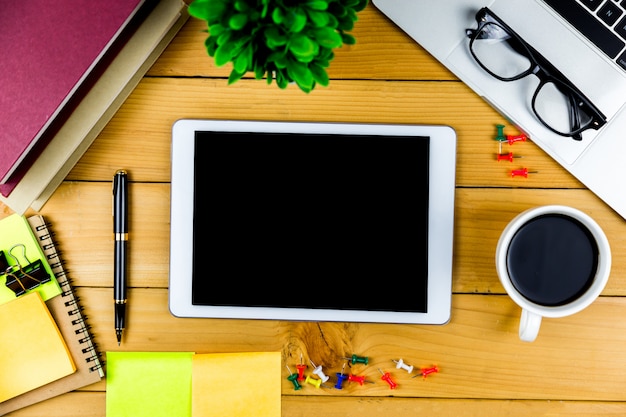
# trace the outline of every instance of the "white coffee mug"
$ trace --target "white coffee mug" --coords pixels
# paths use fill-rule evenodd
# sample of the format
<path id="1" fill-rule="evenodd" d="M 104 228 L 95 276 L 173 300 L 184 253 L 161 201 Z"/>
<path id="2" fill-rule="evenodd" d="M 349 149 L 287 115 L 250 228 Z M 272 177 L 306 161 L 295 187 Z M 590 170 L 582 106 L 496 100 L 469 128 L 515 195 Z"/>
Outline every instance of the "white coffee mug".
<path id="1" fill-rule="evenodd" d="M 496 268 L 500 281 L 507 293 L 522 310 L 519 331 L 519 336 L 522 341 L 533 342 L 537 337 L 543 317 L 556 318 L 571 315 L 588 307 L 602 292 L 609 278 L 611 267 L 611 252 L 608 240 L 600 226 L 589 216 L 580 210 L 560 205 L 547 205 L 529 209 L 519 214 L 506 226 L 501 235 L 496 248 Z"/>

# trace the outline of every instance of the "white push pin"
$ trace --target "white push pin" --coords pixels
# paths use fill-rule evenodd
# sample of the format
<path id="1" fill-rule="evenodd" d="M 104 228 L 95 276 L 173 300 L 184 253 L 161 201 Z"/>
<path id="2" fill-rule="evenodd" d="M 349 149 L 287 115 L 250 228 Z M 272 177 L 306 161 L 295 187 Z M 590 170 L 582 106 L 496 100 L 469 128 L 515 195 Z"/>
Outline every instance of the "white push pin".
<path id="1" fill-rule="evenodd" d="M 316 375 L 319 376 L 322 381 L 323 382 L 327 382 L 330 377 L 324 374 L 324 373 L 322 370 L 322 366 L 317 366 L 311 359 L 310 361 L 313 367 L 314 368 L 312 372 Z"/>
<path id="2" fill-rule="evenodd" d="M 404 362 L 402 358 L 398 359 L 400 360 L 394 360 L 392 361 L 396 363 L 396 368 L 399 369 L 403 369 L 410 373 L 413 371 L 414 367 L 405 363 Z"/>

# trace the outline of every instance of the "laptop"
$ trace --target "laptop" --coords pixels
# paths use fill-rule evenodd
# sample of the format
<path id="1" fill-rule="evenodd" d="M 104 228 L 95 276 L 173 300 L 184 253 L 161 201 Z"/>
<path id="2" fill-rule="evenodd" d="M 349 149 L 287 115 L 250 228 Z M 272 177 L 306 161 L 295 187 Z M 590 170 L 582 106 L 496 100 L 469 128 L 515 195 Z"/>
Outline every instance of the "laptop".
<path id="1" fill-rule="evenodd" d="M 626 0 L 372 0 L 376 7 L 459 78 L 528 136 L 532 140 L 620 215 L 626 219 L 626 195 L 623 166 L 626 155 Z M 584 107 L 583 120 L 588 113 L 594 115 L 588 127 L 573 138 L 554 132 L 550 114 L 542 120 L 536 115 L 554 108 L 550 105 L 544 108 L 532 99 L 544 96 L 544 91 L 536 95 L 541 79 L 532 73 L 538 69 L 532 65 L 528 75 L 509 81 L 503 81 L 486 70 L 492 64 L 484 62 L 497 55 L 489 44 L 498 44 L 498 38 L 512 50 L 523 55 L 529 51 L 541 65 L 540 73 L 544 81 L 555 75 L 558 79 L 556 92 L 567 98 L 576 96 L 573 107 Z M 566 128 L 582 127 L 581 121 L 569 118 Z M 486 29 L 478 32 L 478 25 L 486 23 Z M 510 73 L 496 76 L 514 78 Z M 481 56 L 482 50 L 492 51 Z M 492 62 L 502 64 L 505 60 Z"/>
<path id="2" fill-rule="evenodd" d="M 451 296 L 455 179 L 456 135 L 449 126 L 330 123 L 311 123 L 181 119 L 172 128 L 171 221 L 169 306 L 173 316 L 182 317 L 431 324 L 445 324 L 451 316 Z"/>

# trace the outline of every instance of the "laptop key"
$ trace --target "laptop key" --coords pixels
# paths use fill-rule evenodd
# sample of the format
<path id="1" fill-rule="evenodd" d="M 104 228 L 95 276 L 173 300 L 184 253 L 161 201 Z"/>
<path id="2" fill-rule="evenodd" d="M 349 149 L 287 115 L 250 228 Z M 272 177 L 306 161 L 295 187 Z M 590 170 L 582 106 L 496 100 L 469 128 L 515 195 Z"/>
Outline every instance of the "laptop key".
<path id="1" fill-rule="evenodd" d="M 578 30 L 582 34 L 611 58 L 614 59 L 626 44 L 620 39 L 582 6 L 576 2 L 566 2 L 562 0 L 544 0 L 550 7 Z"/>
<path id="2" fill-rule="evenodd" d="M 595 11 L 602 2 L 604 0 L 581 0 L 582 3 L 592 11 Z"/>
<path id="3" fill-rule="evenodd" d="M 625 17 L 615 26 L 615 30 L 619 35 L 625 39 L 626 39 L 626 17 Z"/>
<path id="4" fill-rule="evenodd" d="M 626 69 L 626 52 L 625 52 L 619 57 L 618 57 L 616 61 L 618 65 L 620 65 L 625 71 Z"/>
<path id="5" fill-rule="evenodd" d="M 608 2 L 599 9 L 598 15 L 607 25 L 612 26 L 623 13 L 619 7 L 613 3 Z"/>

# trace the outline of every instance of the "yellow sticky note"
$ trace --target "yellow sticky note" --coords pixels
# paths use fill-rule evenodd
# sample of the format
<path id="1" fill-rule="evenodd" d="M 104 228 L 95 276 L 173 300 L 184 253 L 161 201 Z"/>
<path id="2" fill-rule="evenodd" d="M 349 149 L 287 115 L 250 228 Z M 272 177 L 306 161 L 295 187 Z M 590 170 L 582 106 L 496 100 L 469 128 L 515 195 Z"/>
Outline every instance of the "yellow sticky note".
<path id="1" fill-rule="evenodd" d="M 195 354 L 192 360 L 193 365 L 192 388 L 192 417 L 281 417 L 281 357 L 279 352 L 253 352 L 246 353 Z"/>
<path id="2" fill-rule="evenodd" d="M 39 293 L 35 291 L 0 305 L 0 402 L 4 401 L 53 381 L 74 373 L 76 368 L 66 344 L 53 318 Z"/>
<path id="3" fill-rule="evenodd" d="M 106 417 L 191 417 L 191 397 L 192 357 L 194 352 L 107 352 L 106 359 L 107 368 Z"/>

